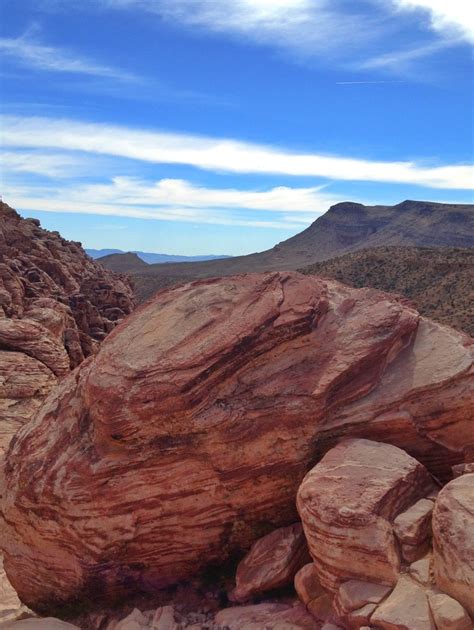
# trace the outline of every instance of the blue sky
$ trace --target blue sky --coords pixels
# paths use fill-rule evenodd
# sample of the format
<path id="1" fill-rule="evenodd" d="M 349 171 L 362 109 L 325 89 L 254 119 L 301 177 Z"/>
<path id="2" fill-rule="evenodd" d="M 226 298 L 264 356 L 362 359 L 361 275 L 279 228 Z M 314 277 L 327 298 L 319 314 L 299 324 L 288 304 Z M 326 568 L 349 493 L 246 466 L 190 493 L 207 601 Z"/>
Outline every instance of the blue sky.
<path id="1" fill-rule="evenodd" d="M 93 248 L 110 247 L 181 254 L 240 254 L 265 249 L 305 228 L 332 204 L 345 200 L 392 205 L 408 198 L 470 203 L 473 199 L 473 75 L 474 7 L 471 0 L 86 0 L 1 0 L 1 122 L 2 154 L 1 191 L 5 200 L 24 215 L 38 217 L 44 226 Z"/>

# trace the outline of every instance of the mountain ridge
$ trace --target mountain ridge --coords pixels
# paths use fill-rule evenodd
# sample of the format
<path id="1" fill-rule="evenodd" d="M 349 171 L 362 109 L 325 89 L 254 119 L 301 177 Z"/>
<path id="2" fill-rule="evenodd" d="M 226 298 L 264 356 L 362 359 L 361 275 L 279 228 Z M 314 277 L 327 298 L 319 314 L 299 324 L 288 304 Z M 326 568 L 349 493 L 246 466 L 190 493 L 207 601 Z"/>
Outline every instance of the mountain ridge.
<path id="1" fill-rule="evenodd" d="M 185 262 L 196 262 L 200 261 L 221 259 L 231 257 L 227 255 L 212 255 L 214 254 L 192 256 L 168 254 L 150 252 L 146 252 L 138 250 L 127 251 L 119 249 L 112 249 L 106 248 L 102 249 L 86 248 L 85 250 L 88 255 L 95 260 L 114 255 L 131 254 L 135 254 L 147 264 L 159 264 Z"/>
<path id="2" fill-rule="evenodd" d="M 149 265 L 145 270 L 129 270 L 133 276 L 138 299 L 144 301 L 164 287 L 201 278 L 232 275 L 249 272 L 263 271 L 294 270 L 358 250 L 384 246 L 447 247 L 469 248 L 474 247 L 474 204 L 444 204 L 435 202 L 407 200 L 393 206 L 380 205 L 368 206 L 353 202 L 342 202 L 333 206 L 303 231 L 265 251 L 226 259 L 206 261 Z"/>

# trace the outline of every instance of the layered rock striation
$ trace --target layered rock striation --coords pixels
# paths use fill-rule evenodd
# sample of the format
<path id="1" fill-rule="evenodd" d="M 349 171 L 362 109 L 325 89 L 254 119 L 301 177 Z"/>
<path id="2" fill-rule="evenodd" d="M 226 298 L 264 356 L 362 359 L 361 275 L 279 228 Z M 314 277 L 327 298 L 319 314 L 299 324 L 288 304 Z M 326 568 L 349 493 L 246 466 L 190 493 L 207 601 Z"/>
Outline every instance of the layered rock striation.
<path id="1" fill-rule="evenodd" d="M 4 203 L 0 203 L 0 452 L 5 449 L 12 434 L 31 417 L 54 385 L 86 357 L 96 352 L 100 342 L 134 306 L 133 292 L 128 280 L 114 274 L 89 258 L 78 243 L 65 240 L 57 233 L 43 230 L 37 220 L 21 218 L 15 211 Z"/>
<path id="2" fill-rule="evenodd" d="M 108 336 L 97 354 L 64 380 L 33 420 L 15 436 L 5 462 L 1 536 L 7 574 L 25 603 L 39 611 L 96 597 L 112 600 L 135 591 L 151 591 L 187 578 L 211 563 L 222 563 L 237 550 L 246 550 L 264 532 L 296 522 L 295 495 L 307 470 L 342 437 L 365 437 L 403 447 L 438 477 L 450 477 L 450 466 L 467 461 L 473 452 L 473 345 L 469 337 L 426 320 L 402 300 L 370 289 L 359 290 L 300 274 L 275 272 L 201 281 L 161 292 Z M 424 491 L 400 501 L 393 490 L 389 520 L 424 496 Z M 431 482 L 428 473 L 416 467 L 408 470 L 425 489 Z M 321 600 L 314 609 L 320 611 L 328 605 Z"/>

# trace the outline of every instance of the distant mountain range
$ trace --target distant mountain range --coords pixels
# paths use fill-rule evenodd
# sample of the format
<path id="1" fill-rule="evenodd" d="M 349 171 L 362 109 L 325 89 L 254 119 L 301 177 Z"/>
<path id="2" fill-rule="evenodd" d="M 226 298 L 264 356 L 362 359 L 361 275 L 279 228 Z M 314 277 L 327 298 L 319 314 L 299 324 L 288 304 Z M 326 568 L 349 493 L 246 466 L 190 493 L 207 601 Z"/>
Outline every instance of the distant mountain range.
<path id="1" fill-rule="evenodd" d="M 277 270 L 295 270 L 359 250 L 380 247 L 430 247 L 469 248 L 474 247 L 474 205 L 462 204 L 443 204 L 431 202 L 408 200 L 393 206 L 365 206 L 359 203 L 345 202 L 334 205 L 304 231 L 264 252 L 218 260 L 161 264 L 137 267 L 136 262 L 127 269 L 127 264 L 121 264 L 121 271 L 129 271 L 133 278 L 139 300 L 145 300 L 163 287 L 204 277 L 232 275 L 245 272 Z M 101 262 L 112 269 L 117 270 L 117 256 Z"/>
<path id="2" fill-rule="evenodd" d="M 93 259 L 97 259 L 112 255 L 134 253 L 147 264 L 154 264 L 190 262 L 213 260 L 228 258 L 230 256 L 221 255 L 184 256 L 178 255 L 173 255 L 158 253 L 143 252 L 141 251 L 125 252 L 119 249 L 85 249 L 86 253 Z"/>

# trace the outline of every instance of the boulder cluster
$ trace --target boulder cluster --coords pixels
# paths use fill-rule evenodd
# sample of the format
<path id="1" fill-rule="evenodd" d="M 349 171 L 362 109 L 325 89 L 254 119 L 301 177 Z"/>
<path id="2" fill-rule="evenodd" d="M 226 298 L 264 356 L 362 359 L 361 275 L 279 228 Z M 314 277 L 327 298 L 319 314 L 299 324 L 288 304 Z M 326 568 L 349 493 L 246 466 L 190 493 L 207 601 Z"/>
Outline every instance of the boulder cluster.
<path id="1" fill-rule="evenodd" d="M 57 233 L 42 229 L 38 220 L 22 218 L 4 202 L 0 203 L 0 455 L 7 446 L 11 436 L 31 417 L 57 382 L 98 349 L 99 343 L 134 306 L 133 292 L 128 280 L 107 270 L 87 256 L 79 243 L 65 240 Z"/>
<path id="2" fill-rule="evenodd" d="M 289 629 L 468 630 L 474 614 L 474 431 L 474 345 L 470 337 L 422 318 L 405 300 L 369 289 L 351 289 L 336 282 L 279 271 L 200 281 L 164 291 L 130 316 L 108 336 L 96 354 L 63 380 L 36 414 L 13 438 L 1 470 L 0 540 L 6 572 L 21 600 L 39 614 L 114 607 L 142 596 L 158 602 L 158 595 L 213 574 L 215 579 L 239 557 L 234 584 L 227 588 L 224 600 L 190 613 L 171 598 L 154 606 L 138 606 L 123 618 L 102 612 L 77 627 L 113 630 L 198 628 L 236 630 Z"/>

